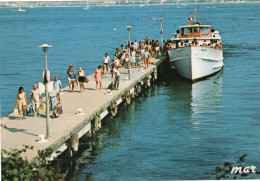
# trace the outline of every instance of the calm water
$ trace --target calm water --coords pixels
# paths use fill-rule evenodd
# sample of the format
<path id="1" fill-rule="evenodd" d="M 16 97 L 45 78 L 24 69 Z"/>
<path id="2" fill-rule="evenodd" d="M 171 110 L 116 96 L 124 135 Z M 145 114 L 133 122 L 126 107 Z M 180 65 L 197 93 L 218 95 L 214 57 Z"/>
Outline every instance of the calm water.
<path id="1" fill-rule="evenodd" d="M 241 4 L 239 5 L 219 5 L 215 8 L 207 8 L 213 5 L 199 5 L 199 17 L 204 24 L 210 24 L 216 29 L 220 31 L 224 45 L 224 72 L 207 80 L 192 84 L 177 79 L 172 82 L 163 82 L 152 89 L 128 108 L 120 107 L 120 112 L 117 117 L 112 120 L 108 118 L 103 121 L 103 127 L 91 143 L 81 143 L 75 166 L 71 172 L 70 180 L 85 180 L 88 174 L 92 173 L 96 180 L 159 180 L 182 179 L 213 179 L 213 177 L 206 175 L 205 171 L 213 169 L 225 161 L 235 162 L 242 154 L 247 153 L 245 165 L 255 165 L 260 170 L 259 152 L 260 148 L 260 61 L 259 41 L 260 4 Z M 96 7 L 84 12 L 81 8 L 39 8 L 27 9 L 27 12 L 16 12 L 8 8 L 0 10 L 0 53 L 1 69 L 0 74 L 1 86 L 1 115 L 4 116 L 14 109 L 17 90 L 22 85 L 28 94 L 33 84 L 41 80 L 41 73 L 44 67 L 44 57 L 39 45 L 46 43 L 53 45 L 48 52 L 48 65 L 53 75 L 58 74 L 64 86 L 66 83 L 66 71 L 68 64 L 73 63 L 75 67 L 83 66 L 90 75 L 102 59 L 105 52 L 112 54 L 121 43 L 126 44 L 127 34 L 125 26 L 130 25 L 135 26 L 131 31 L 131 39 L 141 40 L 147 36 L 160 40 L 160 21 L 152 18 L 164 17 L 164 36 L 168 39 L 180 25 L 184 25 L 189 17 L 193 12 L 194 5 L 187 6 L 105 7 Z M 257 178 L 257 174 L 250 178 Z"/>

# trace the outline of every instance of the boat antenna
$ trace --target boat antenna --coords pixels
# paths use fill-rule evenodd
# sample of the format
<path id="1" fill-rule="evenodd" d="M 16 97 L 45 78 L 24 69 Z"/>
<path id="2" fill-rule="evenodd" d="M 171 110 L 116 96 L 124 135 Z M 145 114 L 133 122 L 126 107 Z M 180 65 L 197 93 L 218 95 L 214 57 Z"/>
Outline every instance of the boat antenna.
<path id="1" fill-rule="evenodd" d="M 197 0 L 195 0 L 195 13 L 194 14 L 195 16 L 194 21 L 195 19 L 194 23 L 196 24 L 197 20 L 196 22 L 197 9 Z"/>
<path id="2" fill-rule="evenodd" d="M 197 10 L 197 6 L 195 6 L 195 11 L 194 16 L 195 14 L 195 19 L 194 23 L 196 24 L 196 20 Z"/>

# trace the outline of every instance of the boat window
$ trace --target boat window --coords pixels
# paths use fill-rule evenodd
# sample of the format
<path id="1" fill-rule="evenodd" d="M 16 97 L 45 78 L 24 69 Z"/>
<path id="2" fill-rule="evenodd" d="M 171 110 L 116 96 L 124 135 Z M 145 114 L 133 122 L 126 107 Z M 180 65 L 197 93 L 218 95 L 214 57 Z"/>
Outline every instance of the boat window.
<path id="1" fill-rule="evenodd" d="M 184 28 L 180 31 L 182 31 L 182 35 L 187 35 L 188 33 L 188 28 Z"/>
<path id="2" fill-rule="evenodd" d="M 209 33 L 208 28 L 205 27 L 200 29 L 202 29 L 202 34 L 204 35 L 208 35 Z"/>
<path id="3" fill-rule="evenodd" d="M 200 28 L 196 27 L 197 28 L 190 28 L 190 33 L 195 33 L 200 32 Z"/>

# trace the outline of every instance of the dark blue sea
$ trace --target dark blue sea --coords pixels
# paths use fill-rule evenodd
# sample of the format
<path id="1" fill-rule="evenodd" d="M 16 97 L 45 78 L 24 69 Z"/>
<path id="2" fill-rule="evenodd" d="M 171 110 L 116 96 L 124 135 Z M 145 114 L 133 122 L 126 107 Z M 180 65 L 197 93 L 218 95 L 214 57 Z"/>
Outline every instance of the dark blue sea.
<path id="1" fill-rule="evenodd" d="M 211 25 L 214 29 L 219 31 L 224 45 L 224 72 L 206 80 L 191 84 L 178 78 L 171 81 L 162 81 L 143 95 L 140 99 L 136 100 L 128 107 L 121 106 L 119 114 L 113 119 L 107 118 L 103 120 L 102 128 L 96 135 L 91 142 L 81 142 L 79 152 L 76 157 L 75 164 L 70 172 L 70 176 L 67 180 L 85 180 L 91 173 L 95 180 L 113 181 L 122 180 L 168 180 L 191 179 L 214 179 L 215 177 L 204 173 L 227 161 L 235 163 L 240 156 L 246 153 L 245 166 L 254 165 L 260 171 L 260 53 L 259 35 L 260 31 L 260 4 L 205 4 L 198 6 L 198 16 L 202 23 Z M 14 110 L 18 87 L 24 86 L 27 96 L 34 83 L 42 81 L 41 75 L 44 68 L 44 54 L 38 46 L 45 43 L 53 45 L 48 52 L 48 66 L 53 77 L 58 74 L 64 86 L 67 86 L 66 75 L 66 70 L 71 62 L 75 67 L 82 66 L 88 74 L 92 74 L 97 66 L 101 61 L 106 51 L 111 57 L 117 47 L 127 42 L 128 33 L 125 27 L 129 25 L 133 26 L 131 33 L 131 40 L 141 40 L 147 37 L 160 41 L 160 22 L 157 18 L 163 17 L 164 39 L 169 39 L 179 26 L 187 24 L 188 17 L 194 12 L 194 5 L 159 5 L 152 6 L 90 7 L 89 11 L 85 11 L 80 7 L 60 7 L 28 8 L 26 12 L 18 12 L 11 8 L 0 8 L 0 61 L 1 65 L 0 80 L 1 118 Z M 246 178 L 260 178 L 256 173 Z"/>

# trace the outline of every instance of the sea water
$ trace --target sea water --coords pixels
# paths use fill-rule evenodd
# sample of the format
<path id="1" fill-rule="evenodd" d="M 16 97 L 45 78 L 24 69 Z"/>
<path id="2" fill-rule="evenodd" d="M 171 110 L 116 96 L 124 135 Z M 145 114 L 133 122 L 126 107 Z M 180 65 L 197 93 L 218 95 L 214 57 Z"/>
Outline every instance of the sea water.
<path id="1" fill-rule="evenodd" d="M 152 88 L 128 107 L 120 106 L 118 115 L 113 119 L 107 118 L 103 120 L 102 128 L 96 135 L 91 142 L 80 142 L 80 152 L 76 155 L 75 163 L 67 180 L 85 180 L 91 173 L 95 180 L 163 180 L 186 179 L 215 179 L 204 172 L 214 169 L 225 161 L 235 162 L 242 155 L 247 153 L 245 165 L 254 165 L 259 172 L 260 168 L 259 154 L 260 146 L 260 78 L 259 25 L 259 12 L 260 4 L 211 4 L 198 5 L 198 18 L 205 24 L 209 24 L 216 30 L 220 31 L 224 45 L 224 72 L 206 80 L 191 84 L 175 77 L 173 81 L 164 81 Z M 28 94 L 34 83 L 40 82 L 45 63 L 44 54 L 38 46 L 45 43 L 53 45 L 48 52 L 48 67 L 51 72 L 52 80 L 55 74 L 60 77 L 63 86 L 67 86 L 66 71 L 71 62 L 75 68 L 81 66 L 85 69 L 87 74 L 92 74 L 97 66 L 102 63 L 102 59 L 106 51 L 112 58 L 116 47 L 126 43 L 128 38 L 127 25 L 134 26 L 130 33 L 131 40 L 141 40 L 147 37 L 160 41 L 160 22 L 158 18 L 163 17 L 164 39 L 169 39 L 179 26 L 187 24 L 188 17 L 194 12 L 194 5 L 160 5 L 154 6 L 90 7 L 88 12 L 79 7 L 53 8 L 28 8 L 26 12 L 18 12 L 11 8 L 0 8 L 0 57 L 1 67 L 0 76 L 1 118 L 12 111 L 15 105 L 16 95 L 20 86 L 24 87 L 28 99 Z M 251 174 L 250 178 L 260 178 L 258 174 Z"/>

